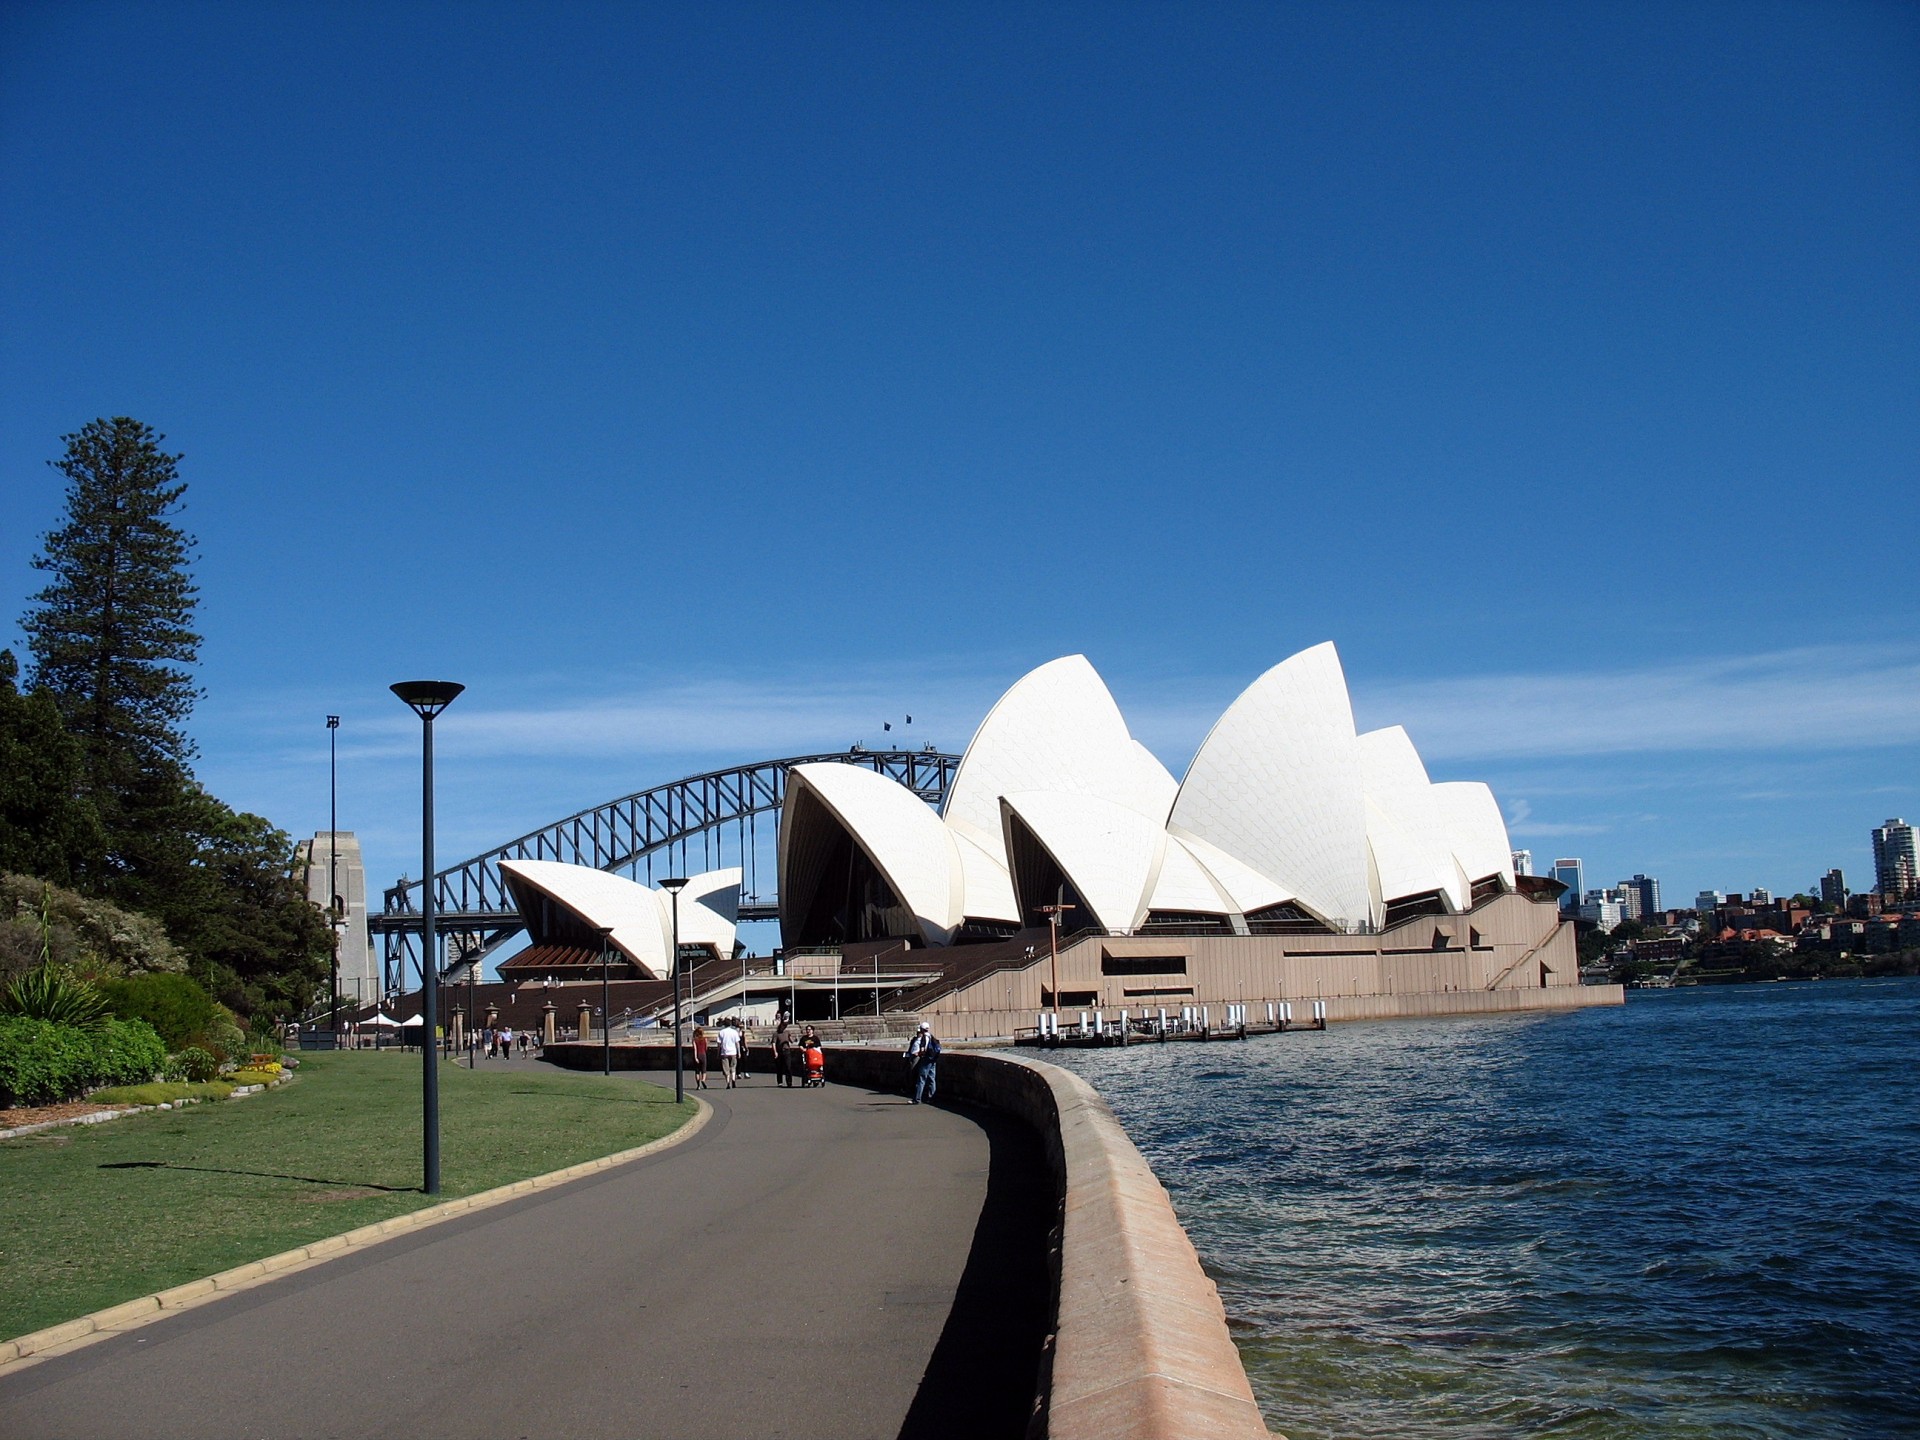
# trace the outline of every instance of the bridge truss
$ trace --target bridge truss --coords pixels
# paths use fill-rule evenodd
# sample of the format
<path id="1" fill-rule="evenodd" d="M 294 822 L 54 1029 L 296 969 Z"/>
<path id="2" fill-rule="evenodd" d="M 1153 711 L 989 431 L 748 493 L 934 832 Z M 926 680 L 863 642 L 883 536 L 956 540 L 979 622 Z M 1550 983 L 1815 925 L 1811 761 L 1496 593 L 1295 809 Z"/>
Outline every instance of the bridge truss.
<path id="1" fill-rule="evenodd" d="M 436 933 L 443 943 L 442 973 L 479 960 L 524 927 L 497 865 L 503 859 L 538 859 L 585 865 L 649 882 L 659 861 L 662 874 L 687 874 L 737 863 L 743 869 L 741 921 L 778 919 L 776 868 L 762 846 L 777 854 L 778 821 L 791 768 L 808 763 L 855 764 L 895 779 L 935 807 L 942 805 L 961 757 L 935 751 L 854 750 L 768 760 L 693 776 L 631 794 L 555 822 L 433 875 Z M 410 988 L 419 972 L 422 882 L 404 880 L 386 891 L 382 912 L 369 918 L 370 930 L 383 937 L 384 987 L 389 992 Z M 771 814 L 772 822 L 762 827 L 759 817 Z"/>

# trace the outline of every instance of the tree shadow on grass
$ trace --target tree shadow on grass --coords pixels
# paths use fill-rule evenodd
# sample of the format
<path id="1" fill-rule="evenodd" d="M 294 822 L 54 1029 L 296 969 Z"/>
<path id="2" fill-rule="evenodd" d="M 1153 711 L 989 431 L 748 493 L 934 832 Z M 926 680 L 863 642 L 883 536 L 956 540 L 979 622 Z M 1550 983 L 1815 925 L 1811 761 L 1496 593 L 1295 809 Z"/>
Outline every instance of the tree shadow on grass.
<path id="1" fill-rule="evenodd" d="M 391 1193 L 407 1193 L 419 1190 L 417 1185 L 396 1186 L 364 1181 L 335 1179 L 231 1168 L 185 1165 L 162 1161 L 126 1161 L 103 1163 L 97 1168 L 117 1170 L 146 1169 L 161 1169 L 287 1180 L 296 1182 L 334 1187 L 346 1186 Z"/>

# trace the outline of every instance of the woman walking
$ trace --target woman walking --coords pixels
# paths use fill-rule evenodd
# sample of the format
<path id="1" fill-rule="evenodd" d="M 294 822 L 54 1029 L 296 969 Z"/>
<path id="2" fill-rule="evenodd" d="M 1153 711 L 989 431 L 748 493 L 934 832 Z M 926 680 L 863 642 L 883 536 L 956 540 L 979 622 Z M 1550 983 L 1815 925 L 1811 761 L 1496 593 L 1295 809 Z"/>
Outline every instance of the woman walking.
<path id="1" fill-rule="evenodd" d="M 696 1088 L 707 1089 L 707 1063 L 709 1044 L 708 1038 L 703 1027 L 696 1025 L 692 1032 L 691 1043 L 692 1047 Z"/>

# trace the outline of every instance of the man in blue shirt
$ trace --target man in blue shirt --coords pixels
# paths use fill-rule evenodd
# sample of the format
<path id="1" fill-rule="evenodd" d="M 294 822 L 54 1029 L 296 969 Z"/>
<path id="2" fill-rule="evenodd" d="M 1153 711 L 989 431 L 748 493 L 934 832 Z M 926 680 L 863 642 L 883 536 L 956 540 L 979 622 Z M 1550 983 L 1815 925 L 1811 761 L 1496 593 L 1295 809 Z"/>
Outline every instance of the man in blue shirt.
<path id="1" fill-rule="evenodd" d="M 932 1033 L 928 1022 L 922 1021 L 904 1053 L 913 1079 L 912 1104 L 918 1104 L 935 1096 L 937 1063 L 941 1050 L 940 1042 Z"/>

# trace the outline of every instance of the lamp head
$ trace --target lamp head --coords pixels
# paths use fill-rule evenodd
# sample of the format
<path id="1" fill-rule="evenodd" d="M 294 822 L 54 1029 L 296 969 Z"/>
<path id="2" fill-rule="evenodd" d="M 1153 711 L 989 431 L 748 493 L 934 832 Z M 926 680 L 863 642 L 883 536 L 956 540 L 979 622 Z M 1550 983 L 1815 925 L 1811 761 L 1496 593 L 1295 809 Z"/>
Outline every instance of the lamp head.
<path id="1" fill-rule="evenodd" d="M 688 884 L 688 879 L 684 877 L 661 878 L 655 882 L 657 887 L 672 894 L 676 894 Z"/>
<path id="2" fill-rule="evenodd" d="M 339 728 L 341 718 L 337 715 L 328 715 L 326 718 L 326 728 L 333 730 Z"/>
<path id="3" fill-rule="evenodd" d="M 464 691 L 464 685 L 452 682 L 428 680 L 418 680 L 397 683 L 389 686 L 393 693 L 425 720 L 433 719 Z"/>

